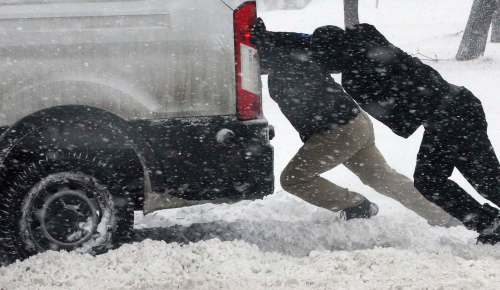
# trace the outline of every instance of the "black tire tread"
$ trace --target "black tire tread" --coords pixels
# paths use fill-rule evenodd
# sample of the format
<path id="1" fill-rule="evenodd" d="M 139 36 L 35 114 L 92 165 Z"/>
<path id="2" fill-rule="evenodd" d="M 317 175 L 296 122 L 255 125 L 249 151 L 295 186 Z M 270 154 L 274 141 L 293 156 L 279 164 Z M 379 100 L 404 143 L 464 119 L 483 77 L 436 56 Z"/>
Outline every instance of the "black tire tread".
<path id="1" fill-rule="evenodd" d="M 111 157 L 107 156 L 78 151 L 57 150 L 56 155 L 46 154 L 17 170 L 7 173 L 4 181 L 0 186 L 0 233 L 0 264 L 2 259 L 13 260 L 26 258 L 33 254 L 26 251 L 23 244 L 19 238 L 19 227 L 18 222 L 21 215 L 21 208 L 25 195 L 42 177 L 52 173 L 65 172 L 80 172 L 94 177 L 107 187 L 114 199 L 118 198 L 126 201 L 115 206 L 117 222 L 116 227 L 113 231 L 111 246 L 116 247 L 130 240 L 133 226 L 134 212 L 134 205 L 129 193 L 120 185 L 125 184 L 126 176 L 117 172 L 113 172 L 113 163 Z"/>

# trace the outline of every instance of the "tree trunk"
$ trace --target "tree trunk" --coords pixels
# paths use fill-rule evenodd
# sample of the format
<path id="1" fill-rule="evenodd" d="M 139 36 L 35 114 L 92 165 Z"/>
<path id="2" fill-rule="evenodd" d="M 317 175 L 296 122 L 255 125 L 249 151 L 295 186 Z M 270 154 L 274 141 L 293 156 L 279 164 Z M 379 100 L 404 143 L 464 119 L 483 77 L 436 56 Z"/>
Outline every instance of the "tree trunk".
<path id="1" fill-rule="evenodd" d="M 484 53 L 487 41 L 488 33 L 491 24 L 492 18 L 497 6 L 496 0 L 474 0 L 470 15 L 467 24 L 459 49 L 456 56 L 456 60 L 470 60 L 482 56 Z"/>
<path id="2" fill-rule="evenodd" d="M 358 4 L 358 0 L 344 0 L 344 17 L 345 27 L 351 27 L 356 24 L 359 24 Z"/>
<path id="3" fill-rule="evenodd" d="M 493 42 L 500 43 L 500 1 L 499 1 L 497 9 L 494 15 L 493 14 L 492 27 L 491 41 Z"/>

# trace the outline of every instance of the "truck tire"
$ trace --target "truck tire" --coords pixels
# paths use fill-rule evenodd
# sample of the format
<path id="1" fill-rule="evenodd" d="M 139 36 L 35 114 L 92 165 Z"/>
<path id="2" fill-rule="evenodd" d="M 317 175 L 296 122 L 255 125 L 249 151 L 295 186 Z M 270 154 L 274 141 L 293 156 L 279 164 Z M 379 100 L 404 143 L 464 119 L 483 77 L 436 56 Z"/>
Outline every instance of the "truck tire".
<path id="1" fill-rule="evenodd" d="M 129 193 L 122 186 L 125 176 L 113 170 L 113 164 L 109 157 L 89 153 L 58 150 L 49 153 L 14 172 L 8 172 L 0 188 L 0 256 L 8 263 L 18 259 L 24 259 L 35 254 L 49 250 L 73 250 L 84 253 L 99 254 L 130 240 L 133 227 L 134 205 Z"/>

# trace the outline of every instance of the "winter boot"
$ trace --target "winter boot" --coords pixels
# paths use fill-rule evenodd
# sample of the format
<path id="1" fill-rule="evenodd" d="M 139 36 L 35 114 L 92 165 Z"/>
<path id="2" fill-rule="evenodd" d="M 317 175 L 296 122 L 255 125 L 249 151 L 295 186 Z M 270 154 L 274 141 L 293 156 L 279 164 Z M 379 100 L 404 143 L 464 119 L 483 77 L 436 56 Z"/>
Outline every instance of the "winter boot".
<path id="1" fill-rule="evenodd" d="M 340 213 L 341 218 L 346 219 L 344 220 L 359 219 L 367 219 L 378 214 L 379 209 L 377 205 L 376 204 L 371 202 L 367 199 L 366 198 L 363 202 L 356 206 L 342 210 Z"/>
<path id="2" fill-rule="evenodd" d="M 493 222 L 492 226 L 482 231 L 478 237 L 477 240 L 478 243 L 494 245 L 495 244 L 500 243 L 500 217 L 499 217 Z"/>
<path id="3" fill-rule="evenodd" d="M 491 218 L 487 225 L 480 230 L 480 233 L 477 239 L 477 243 L 488 244 L 493 245 L 500 242 L 500 213 L 498 209 L 492 207 L 487 204 L 486 203 L 483 207 L 486 212 L 494 218 Z"/>

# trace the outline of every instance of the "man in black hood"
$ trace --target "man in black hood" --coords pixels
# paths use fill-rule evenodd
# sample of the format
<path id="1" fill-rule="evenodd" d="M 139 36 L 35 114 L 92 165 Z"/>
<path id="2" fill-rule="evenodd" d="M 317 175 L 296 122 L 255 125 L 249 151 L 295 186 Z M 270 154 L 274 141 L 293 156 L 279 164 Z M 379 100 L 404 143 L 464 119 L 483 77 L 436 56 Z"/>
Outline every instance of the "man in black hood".
<path id="1" fill-rule="evenodd" d="M 370 217 L 376 213 L 376 207 L 360 194 L 341 187 L 321 177 L 321 174 L 341 164 L 345 165 L 366 184 L 379 192 L 397 200 L 426 219 L 432 225 L 444 225 L 450 222 L 451 217 L 441 209 L 427 201 L 414 187 L 411 180 L 392 169 L 387 163 L 375 145 L 373 126 L 369 118 L 324 68 L 315 62 L 311 49 L 311 36 L 305 34 L 272 32 L 267 31 L 262 21 L 258 20 L 254 33 L 254 41 L 258 48 L 263 72 L 268 74 L 269 95 L 279 106 L 283 113 L 298 132 L 304 144 L 289 163 L 281 175 L 281 184 L 285 190 L 312 204 L 334 211 L 340 211 L 346 219 Z"/>
<path id="2" fill-rule="evenodd" d="M 480 233 L 478 242 L 494 244 L 500 241 L 500 212 L 487 204 L 481 205 L 457 184 L 449 178 L 456 167 L 481 195 L 496 205 L 500 207 L 500 165 L 487 134 L 487 124 L 481 103 L 467 88 L 456 86 L 445 81 L 437 71 L 393 45 L 373 26 L 367 24 L 359 24 L 345 31 L 334 26 L 319 27 L 313 35 L 312 44 L 315 59 L 327 71 L 342 71 L 342 84 L 347 93 L 354 98 L 363 109 L 390 128 L 398 135 L 406 138 L 411 135 L 422 125 L 426 129 L 418 155 L 414 178 L 417 189 L 428 199 L 458 219 L 467 227 Z"/>

